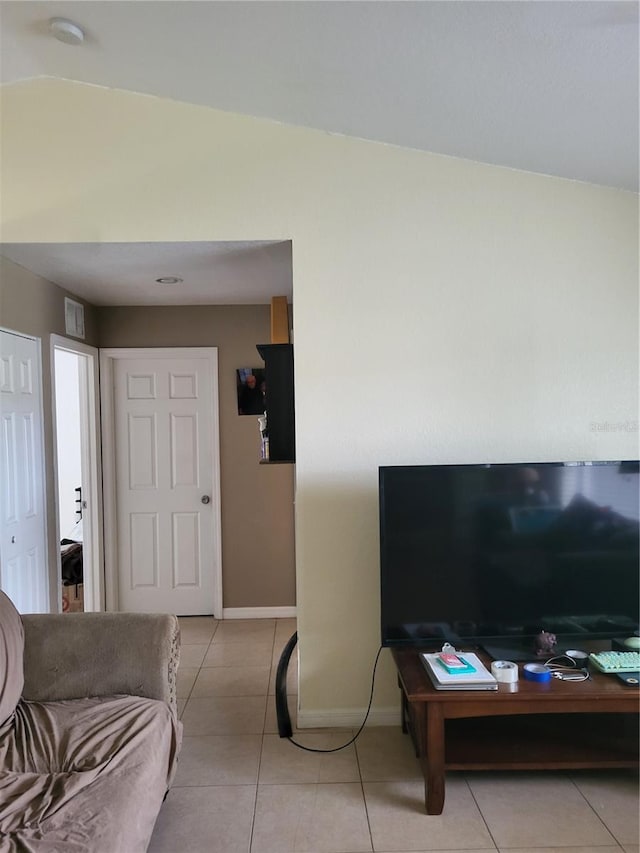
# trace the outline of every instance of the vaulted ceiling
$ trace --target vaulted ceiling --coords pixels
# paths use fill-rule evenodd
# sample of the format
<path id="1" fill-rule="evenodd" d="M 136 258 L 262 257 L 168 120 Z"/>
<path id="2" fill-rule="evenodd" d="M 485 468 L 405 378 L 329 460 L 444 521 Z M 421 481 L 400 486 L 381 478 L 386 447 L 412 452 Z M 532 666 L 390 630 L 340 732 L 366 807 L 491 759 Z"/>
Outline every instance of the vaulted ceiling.
<path id="1" fill-rule="evenodd" d="M 530 171 L 638 191 L 638 3 L 633 0 L 452 0 L 346 0 L 194 2 L 190 0 L 129 0 L 125 2 L 18 2 L 3 0 L 0 4 L 1 71 L 3 84 L 40 76 L 51 76 L 156 95 L 278 121 Z M 54 15 L 73 19 L 87 35 L 82 45 L 63 44 L 50 37 L 48 23 Z"/>

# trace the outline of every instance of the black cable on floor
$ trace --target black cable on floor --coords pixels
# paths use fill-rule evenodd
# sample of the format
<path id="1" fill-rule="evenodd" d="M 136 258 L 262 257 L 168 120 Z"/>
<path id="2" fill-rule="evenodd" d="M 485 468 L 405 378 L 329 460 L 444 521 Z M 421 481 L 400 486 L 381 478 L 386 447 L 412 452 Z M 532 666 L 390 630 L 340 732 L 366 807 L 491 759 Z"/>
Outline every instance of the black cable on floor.
<path id="1" fill-rule="evenodd" d="M 350 740 L 340 746 L 329 749 L 312 748 L 299 743 L 292 738 L 292 730 L 288 707 L 286 689 L 286 674 L 290 658 L 297 641 L 297 632 L 292 635 L 284 648 L 277 668 L 275 693 L 276 697 L 276 711 L 280 738 L 285 737 L 295 746 L 305 751 L 320 753 L 331 753 L 339 751 L 354 743 L 364 729 L 370 713 L 373 698 L 376 672 L 380 655 L 383 647 L 379 646 L 373 666 L 370 695 L 368 705 L 364 719 L 360 727 Z"/>

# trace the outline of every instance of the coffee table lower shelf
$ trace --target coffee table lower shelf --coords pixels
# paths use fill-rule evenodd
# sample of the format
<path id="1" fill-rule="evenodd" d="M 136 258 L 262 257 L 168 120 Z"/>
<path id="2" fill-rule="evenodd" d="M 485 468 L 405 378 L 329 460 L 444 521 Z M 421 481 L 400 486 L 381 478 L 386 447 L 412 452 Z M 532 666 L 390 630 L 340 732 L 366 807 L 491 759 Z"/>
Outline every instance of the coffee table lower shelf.
<path id="1" fill-rule="evenodd" d="M 534 715 L 447 720 L 445 724 L 445 770 L 526 769 L 583 769 L 596 767 L 634 767 L 638 765 L 638 724 L 636 715 L 582 714 L 550 714 L 538 716 Z"/>

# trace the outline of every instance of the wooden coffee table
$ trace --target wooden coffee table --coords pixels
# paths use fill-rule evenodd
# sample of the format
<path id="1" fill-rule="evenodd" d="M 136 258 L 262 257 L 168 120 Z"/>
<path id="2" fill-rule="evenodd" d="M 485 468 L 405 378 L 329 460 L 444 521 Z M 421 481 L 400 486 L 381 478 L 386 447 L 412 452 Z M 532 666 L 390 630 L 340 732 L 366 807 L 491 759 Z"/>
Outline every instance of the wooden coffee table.
<path id="1" fill-rule="evenodd" d="M 593 672 L 590 680 L 582 682 L 553 680 L 545 684 L 520 679 L 516 685 L 500 684 L 498 691 L 440 691 L 433 687 L 415 649 L 393 649 L 392 653 L 397 669 L 402 698 L 402 728 L 411 735 L 424 774 L 426 813 L 432 815 L 443 813 L 446 770 L 519 769 L 564 769 L 638 767 L 638 713 L 640 709 L 640 691 L 625 685 L 614 676 Z M 491 659 L 479 651 L 480 658 L 489 668 Z"/>

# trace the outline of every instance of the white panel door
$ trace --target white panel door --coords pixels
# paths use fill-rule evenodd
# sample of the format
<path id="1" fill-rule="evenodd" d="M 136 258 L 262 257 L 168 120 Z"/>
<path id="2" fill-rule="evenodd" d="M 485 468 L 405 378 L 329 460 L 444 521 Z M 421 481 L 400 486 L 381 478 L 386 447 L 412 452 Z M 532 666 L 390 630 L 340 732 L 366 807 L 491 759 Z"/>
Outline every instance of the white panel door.
<path id="1" fill-rule="evenodd" d="M 138 357 L 114 359 L 114 403 L 118 600 L 119 610 L 153 612 L 168 611 L 182 616 L 213 613 L 214 582 L 218 549 L 215 545 L 218 487 L 214 481 L 217 471 L 214 461 L 214 442 L 218 442 L 213 396 L 216 382 L 210 358 Z"/>
<path id="2" fill-rule="evenodd" d="M 46 542 L 46 524 L 44 490 L 40 351 L 38 341 L 2 330 L 0 335 L 0 587 L 12 600 L 21 613 L 49 611 L 49 599 Z"/>

